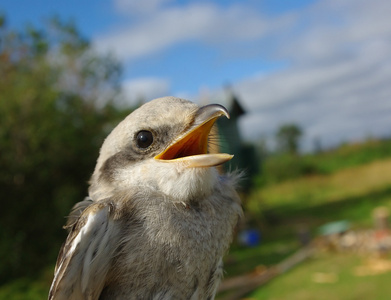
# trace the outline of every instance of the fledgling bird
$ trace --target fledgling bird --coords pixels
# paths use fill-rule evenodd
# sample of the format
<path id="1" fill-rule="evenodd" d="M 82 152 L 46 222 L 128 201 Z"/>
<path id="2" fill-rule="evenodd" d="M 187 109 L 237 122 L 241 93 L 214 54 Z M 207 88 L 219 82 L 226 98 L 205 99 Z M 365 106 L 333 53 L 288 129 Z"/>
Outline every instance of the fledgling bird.
<path id="1" fill-rule="evenodd" d="M 209 105 L 202 107 L 186 100 L 172 97 L 165 97 L 146 103 L 128 116 L 113 130 L 103 143 L 94 173 L 91 178 L 88 198 L 75 205 L 68 221 L 69 234 L 59 254 L 49 295 L 49 300 L 114 299 L 213 299 L 222 276 L 222 259 L 232 239 L 234 228 L 242 212 L 239 198 L 235 190 L 235 176 L 220 175 L 214 167 L 231 159 L 232 155 L 217 153 L 208 153 L 208 137 L 215 121 L 221 116 L 230 117 L 225 108 L 219 105 Z"/>

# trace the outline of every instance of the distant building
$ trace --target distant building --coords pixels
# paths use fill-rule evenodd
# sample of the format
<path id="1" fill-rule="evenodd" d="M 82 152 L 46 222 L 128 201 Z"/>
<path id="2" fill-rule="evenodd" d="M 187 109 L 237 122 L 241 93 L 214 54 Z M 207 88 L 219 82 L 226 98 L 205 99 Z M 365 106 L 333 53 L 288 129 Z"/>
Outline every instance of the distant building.
<path id="1" fill-rule="evenodd" d="M 224 97 L 219 102 L 226 107 L 230 115 L 230 119 L 224 118 L 219 118 L 217 122 L 219 138 L 219 151 L 225 153 L 234 154 L 234 158 L 228 163 L 224 165 L 226 170 L 235 170 L 237 169 L 245 171 L 246 178 L 242 184 L 243 187 L 246 191 L 251 185 L 251 178 L 259 169 L 259 162 L 257 158 L 254 145 L 244 144 L 240 135 L 239 124 L 239 120 L 246 112 L 244 108 L 241 104 L 238 98 L 231 90 L 227 89 Z"/>

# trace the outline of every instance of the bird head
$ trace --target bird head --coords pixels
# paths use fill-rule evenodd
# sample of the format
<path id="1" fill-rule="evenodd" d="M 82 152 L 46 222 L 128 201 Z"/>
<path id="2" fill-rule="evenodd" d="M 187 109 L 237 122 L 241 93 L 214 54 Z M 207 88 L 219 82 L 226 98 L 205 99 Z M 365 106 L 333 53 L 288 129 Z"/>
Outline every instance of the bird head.
<path id="1" fill-rule="evenodd" d="M 230 117 L 224 106 L 214 104 L 201 107 L 189 101 L 173 97 L 165 97 L 148 102 L 130 114 L 112 131 L 103 143 L 94 173 L 91 180 L 90 197 L 97 200 L 103 197 L 108 197 L 118 190 L 122 190 L 139 188 L 150 189 L 164 194 L 170 198 L 182 202 L 198 196 L 202 193 L 210 193 L 218 175 L 214 167 L 232 159 L 232 155 L 221 153 L 208 153 L 208 139 L 212 128 L 216 120 L 222 116 Z"/>

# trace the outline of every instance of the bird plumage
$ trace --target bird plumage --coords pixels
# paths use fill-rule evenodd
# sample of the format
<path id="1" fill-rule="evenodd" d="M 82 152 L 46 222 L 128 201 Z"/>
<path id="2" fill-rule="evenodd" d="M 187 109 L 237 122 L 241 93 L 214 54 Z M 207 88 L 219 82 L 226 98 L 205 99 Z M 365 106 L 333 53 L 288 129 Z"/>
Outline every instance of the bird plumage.
<path id="1" fill-rule="evenodd" d="M 55 271 L 55 275 L 48 299 L 208 299 L 213 299 L 222 275 L 222 258 L 231 243 L 234 228 L 241 213 L 240 201 L 235 189 L 236 180 L 234 176 L 220 175 L 213 166 L 228 160 L 227 156 L 204 153 L 199 131 L 202 126 L 210 127 L 218 116 L 226 113 L 220 107 L 210 107 L 203 109 L 188 101 L 172 97 L 151 101 L 132 113 L 112 131 L 103 144 L 97 164 L 90 183 L 89 198 L 74 207 L 67 226 L 70 232 L 60 252 Z"/>

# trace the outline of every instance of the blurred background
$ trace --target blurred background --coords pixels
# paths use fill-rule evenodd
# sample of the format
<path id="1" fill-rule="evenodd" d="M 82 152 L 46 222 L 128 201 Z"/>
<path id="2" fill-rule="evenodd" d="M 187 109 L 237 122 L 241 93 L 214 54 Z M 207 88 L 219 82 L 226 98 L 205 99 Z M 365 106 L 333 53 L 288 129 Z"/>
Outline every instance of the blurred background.
<path id="1" fill-rule="evenodd" d="M 231 111 L 231 121 L 221 120 L 219 124 L 219 148 L 236 155 L 227 169 L 244 169 L 246 173 L 241 192 L 245 213 L 232 249 L 226 258 L 226 273 L 219 297 L 225 299 L 388 299 L 390 294 L 391 266 L 391 235 L 387 224 L 391 199 L 391 2 L 386 0 L 298 0 L 190 1 L 166 0 L 50 1 L 2 0 L 0 8 L 0 299 L 46 299 L 57 254 L 66 236 L 62 226 L 71 207 L 86 196 L 89 177 L 92 173 L 102 141 L 116 124 L 139 105 L 154 98 L 170 95 L 185 98 L 200 104 L 221 103 Z"/>

